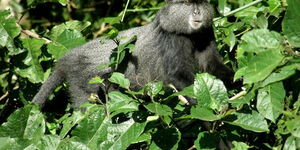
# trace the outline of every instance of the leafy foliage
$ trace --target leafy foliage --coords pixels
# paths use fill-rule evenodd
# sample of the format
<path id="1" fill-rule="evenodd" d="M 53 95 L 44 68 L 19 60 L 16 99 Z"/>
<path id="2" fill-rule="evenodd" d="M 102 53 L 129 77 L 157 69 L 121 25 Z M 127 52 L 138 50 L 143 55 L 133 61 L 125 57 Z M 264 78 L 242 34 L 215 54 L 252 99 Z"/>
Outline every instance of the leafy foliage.
<path id="1" fill-rule="evenodd" d="M 120 91 L 104 93 L 104 97 L 93 96 L 89 99 L 95 104 L 87 103 L 81 106 L 81 110 L 72 110 L 67 106 L 60 103 L 66 99 L 65 85 L 58 87 L 50 97 L 49 104 L 42 110 L 30 102 L 39 87 L 48 77 L 56 61 L 67 52 L 91 39 L 101 36 L 113 39 L 121 30 L 145 24 L 153 19 L 157 10 L 164 4 L 164 0 L 131 0 L 127 8 L 127 1 L 120 2 L 115 0 L 97 1 L 66 1 L 22 0 L 18 2 L 14 0 L 5 0 L 0 2 L 0 108 L 0 149 L 10 150 L 33 149 L 70 149 L 74 150 L 115 149 L 187 149 L 191 148 L 202 149 L 215 149 L 219 146 L 227 147 L 226 143 L 231 142 L 234 149 L 274 149 L 295 150 L 300 148 L 300 72 L 300 24 L 299 20 L 300 6 L 299 0 L 213 0 L 209 2 L 217 8 L 214 24 L 217 46 L 226 64 L 236 70 L 235 79 L 243 82 L 242 86 L 227 90 L 222 81 L 206 73 L 197 74 L 194 84 L 178 92 L 163 86 L 163 82 L 151 82 L 139 91 L 131 91 L 129 81 L 121 72 L 115 72 L 107 79 L 96 77 L 91 80 L 90 84 L 99 84 L 109 86 L 113 84 L 120 87 Z M 116 69 L 128 53 L 134 52 L 134 41 L 137 39 L 133 38 L 126 43 L 118 44 L 111 57 L 111 64 L 99 64 L 99 69 L 110 67 Z M 196 105 L 187 105 L 181 96 L 196 100 Z"/>

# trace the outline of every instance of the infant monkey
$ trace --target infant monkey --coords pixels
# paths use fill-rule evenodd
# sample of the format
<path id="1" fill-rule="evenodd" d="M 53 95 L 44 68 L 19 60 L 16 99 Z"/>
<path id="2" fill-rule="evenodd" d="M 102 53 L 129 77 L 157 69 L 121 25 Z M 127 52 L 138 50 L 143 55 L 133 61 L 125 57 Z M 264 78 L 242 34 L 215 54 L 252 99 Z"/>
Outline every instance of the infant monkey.
<path id="1" fill-rule="evenodd" d="M 129 37 L 119 42 L 124 43 L 133 36 L 137 36 L 134 52 L 131 54 L 130 58 L 126 64 L 122 64 L 120 69 L 131 82 L 131 88 L 137 88 L 141 87 L 150 81 L 162 81 L 166 84 L 171 84 L 180 90 L 187 86 L 192 85 L 196 72 L 207 72 L 215 76 L 228 83 L 231 82 L 234 72 L 225 66 L 221 58 L 216 49 L 215 39 L 212 27 L 213 19 L 213 10 L 207 0 L 166 0 L 166 5 L 158 12 L 156 17 L 152 22 L 147 25 L 130 29 L 120 32 L 117 38 L 124 37 Z M 103 70 L 98 70 L 97 67 L 101 64 L 109 64 L 112 51 L 118 45 L 112 40 L 107 40 L 103 38 L 98 38 L 74 49 L 58 60 L 55 69 L 49 79 L 44 83 L 39 91 L 34 97 L 33 102 L 43 106 L 46 100 L 56 86 L 65 81 L 69 82 L 69 91 L 73 108 L 77 108 L 89 98 L 92 93 L 96 93 L 103 88 L 96 84 L 88 84 L 89 80 L 96 76 L 103 76 L 111 72 L 112 68 L 107 68 Z"/>

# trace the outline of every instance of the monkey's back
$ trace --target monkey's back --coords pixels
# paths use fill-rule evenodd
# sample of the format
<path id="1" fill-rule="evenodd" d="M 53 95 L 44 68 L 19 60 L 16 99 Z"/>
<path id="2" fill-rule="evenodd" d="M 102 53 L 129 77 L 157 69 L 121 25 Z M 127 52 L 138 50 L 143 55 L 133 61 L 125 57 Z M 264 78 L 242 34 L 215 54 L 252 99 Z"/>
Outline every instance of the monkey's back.
<path id="1" fill-rule="evenodd" d="M 88 92 L 96 92 L 97 88 L 97 85 L 88 84 L 88 81 L 92 78 L 96 76 L 102 76 L 107 73 L 109 73 L 113 70 L 110 68 L 106 68 L 102 70 L 97 69 L 98 66 L 102 64 L 110 64 L 110 57 L 113 49 L 114 49 L 118 46 L 113 40 L 107 39 L 100 37 L 89 42 L 72 50 L 62 57 L 57 63 L 56 68 L 64 72 L 65 77 L 66 81 L 70 84 L 74 84 L 83 88 Z M 150 34 L 146 34 L 146 32 L 150 32 L 151 24 L 145 26 L 133 28 L 128 30 L 121 31 L 117 38 L 122 39 L 120 42 L 121 44 L 127 42 L 132 36 L 137 36 L 136 47 L 135 52 L 131 55 L 135 56 L 140 55 L 139 51 L 143 51 L 143 46 L 144 48 L 143 42 L 147 41 L 151 37 Z M 138 66 L 129 61 L 124 73 L 132 76 L 132 75 Z"/>

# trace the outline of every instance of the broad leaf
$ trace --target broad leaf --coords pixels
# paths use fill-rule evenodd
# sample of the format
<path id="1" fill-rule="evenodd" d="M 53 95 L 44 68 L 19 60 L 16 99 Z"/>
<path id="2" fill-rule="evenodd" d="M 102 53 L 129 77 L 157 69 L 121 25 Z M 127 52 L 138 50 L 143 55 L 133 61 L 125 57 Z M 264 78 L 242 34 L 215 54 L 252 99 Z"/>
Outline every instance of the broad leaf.
<path id="1" fill-rule="evenodd" d="M 210 108 L 206 107 L 202 107 L 198 105 L 194 106 L 193 106 L 191 110 L 191 116 L 194 118 L 207 121 L 214 121 L 219 120 L 225 116 L 224 111 L 224 113 L 216 114 L 215 111 Z"/>
<path id="2" fill-rule="evenodd" d="M 258 30 L 253 30 L 243 35 L 242 38 L 241 37 L 243 43 L 241 45 L 245 51 L 246 52 L 251 52 L 258 53 L 271 49 L 281 49 L 284 41 L 284 39 L 279 33 L 267 30 L 268 29 L 256 29 Z"/>
<path id="3" fill-rule="evenodd" d="M 106 140 L 96 149 L 107 149 L 111 150 L 118 149 L 125 149 L 132 143 L 136 142 L 136 141 L 142 133 L 144 130 L 146 123 L 147 122 L 139 123 L 133 121 L 135 120 L 131 119 L 127 121 L 122 123 L 116 124 L 110 124 L 107 129 L 107 133 Z"/>
<path id="4" fill-rule="evenodd" d="M 287 38 L 290 44 L 295 47 L 300 47 L 300 24 L 299 19 L 300 21 L 300 14 L 299 16 L 300 10 L 300 1 L 298 0 L 287 0 L 288 6 L 285 17 L 284 18 L 282 26 L 283 26 L 283 31 Z"/>
<path id="5" fill-rule="evenodd" d="M 276 120 L 279 116 L 284 110 L 284 106 L 285 92 L 282 82 L 279 82 L 269 85 L 258 91 L 257 102 L 257 108 L 259 112 L 261 115 L 275 123 Z"/>
<path id="6" fill-rule="evenodd" d="M 43 137 L 42 138 L 36 145 L 40 150 L 57 150 L 59 145 L 61 141 L 61 138 L 59 136 L 55 135 L 47 135 Z"/>
<path id="7" fill-rule="evenodd" d="M 47 47 L 50 54 L 52 54 L 55 59 L 58 59 L 64 55 L 72 49 L 81 45 L 85 43 L 86 42 L 85 39 L 79 31 L 75 30 L 65 30 L 55 38 L 51 40 L 53 40 L 53 42 L 49 43 Z"/>
<path id="8" fill-rule="evenodd" d="M 279 69 L 279 71 L 275 72 L 274 72 L 269 76 L 262 82 L 261 87 L 263 87 L 269 84 L 280 81 L 284 80 L 288 78 L 294 74 L 296 73 L 296 65 L 294 64 L 292 65 L 284 66 L 284 67 Z"/>
<path id="9" fill-rule="evenodd" d="M 5 10 L 0 10 L 0 46 L 5 46 L 10 50 L 10 54 L 17 54 L 21 51 L 18 51 L 14 44 L 14 38 L 18 36 L 20 34 L 21 28 L 17 25 L 16 21 L 17 20 L 13 18 L 10 12 L 11 11 Z"/>
<path id="10" fill-rule="evenodd" d="M 195 144 L 196 148 L 200 150 L 213 150 L 217 149 L 217 147 L 221 139 L 219 135 L 217 133 L 201 132 L 198 136 L 198 137 L 194 144 Z"/>
<path id="11" fill-rule="evenodd" d="M 109 112 L 113 112 L 115 114 L 120 113 L 124 113 L 132 111 L 137 111 L 138 109 L 138 103 L 132 98 L 126 95 L 119 92 L 112 92 L 108 94 L 109 100 L 108 105 L 107 103 L 107 107 L 109 111 Z"/>
<path id="12" fill-rule="evenodd" d="M 131 144 L 137 140 L 143 132 L 145 127 L 147 123 L 138 123 L 134 122 L 127 130 L 123 130 L 123 133 L 118 137 L 120 138 L 116 139 L 112 146 L 110 146 L 109 150 L 120 150 L 124 149 L 124 150 Z"/>
<path id="13" fill-rule="evenodd" d="M 16 72 L 20 75 L 25 78 L 27 78 L 33 83 L 40 83 L 44 81 L 48 76 L 50 72 L 48 70 L 47 74 L 44 75 L 44 72 L 39 60 L 39 58 L 41 54 L 41 48 L 45 42 L 44 40 L 38 39 L 23 39 L 22 42 L 27 51 L 27 57 L 23 60 L 25 65 L 26 65 L 29 67 L 24 69 L 18 68 L 17 67 Z"/>
<path id="14" fill-rule="evenodd" d="M 37 141 L 38 140 L 44 135 L 45 129 L 45 121 L 42 114 L 36 106 L 30 105 L 28 105 L 23 108 L 17 110 L 8 118 L 6 123 L 3 123 L 0 127 L 0 137 L 5 137 L 20 138 Z"/>
<path id="15" fill-rule="evenodd" d="M 245 34 L 242 38 L 243 42 L 239 45 L 237 56 L 239 64 L 239 69 L 236 73 L 235 78 L 236 79 L 242 76 L 244 77 L 244 82 L 249 84 L 264 80 L 267 77 L 271 74 L 273 70 L 280 65 L 284 57 L 281 53 L 283 49 L 283 37 L 279 33 L 267 30 L 268 29 L 262 29 L 258 30 L 253 30 Z"/>
<path id="16" fill-rule="evenodd" d="M 247 150 L 251 147 L 246 144 L 247 143 L 233 141 L 232 143 L 234 147 L 233 146 L 232 150 Z"/>
<path id="17" fill-rule="evenodd" d="M 227 122 L 227 123 L 238 126 L 247 130 L 253 131 L 256 132 L 267 132 L 269 131 L 267 121 L 259 114 L 255 111 L 251 111 L 253 112 L 250 114 L 243 113 L 239 113 L 237 112 L 233 114 L 236 115 L 237 119 L 232 122 Z"/>
<path id="18" fill-rule="evenodd" d="M 300 138 L 300 123 L 298 119 L 295 119 L 291 120 L 286 121 L 286 123 L 285 123 L 288 130 L 292 135 L 298 138 Z"/>
<path id="19" fill-rule="evenodd" d="M 161 116 L 172 116 L 172 110 L 169 106 L 165 105 L 155 102 L 151 103 L 150 103 L 146 105 L 145 104 L 146 109 L 153 113 L 154 113 Z"/>
<path id="20" fill-rule="evenodd" d="M 290 138 L 289 136 L 285 142 L 283 149 L 284 150 L 296 150 L 300 147 L 297 147 L 297 142 L 300 140 L 297 141 L 295 137 L 290 136 Z"/>
<path id="21" fill-rule="evenodd" d="M 256 57 L 253 57 L 249 60 L 248 65 L 247 67 L 241 69 L 244 69 L 242 73 L 240 72 L 241 70 L 237 71 L 244 76 L 244 83 L 249 83 L 247 84 L 253 83 L 264 80 L 265 78 L 269 76 L 276 67 L 279 66 L 284 58 L 284 56 L 276 49 L 270 49 L 270 50 L 259 53 Z"/>
<path id="22" fill-rule="evenodd" d="M 128 89 L 129 89 L 130 83 L 129 79 L 125 78 L 124 74 L 116 72 L 115 71 L 109 79 L 108 79 L 109 81 L 118 85 L 123 88 Z"/>
<path id="23" fill-rule="evenodd" d="M 163 87 L 163 83 L 161 82 L 152 82 L 148 83 L 145 87 L 145 90 L 149 96 L 154 97 L 156 96 L 162 91 Z"/>
<path id="24" fill-rule="evenodd" d="M 83 119 L 79 122 L 78 126 L 72 131 L 73 138 L 77 141 L 81 142 L 87 145 L 91 148 L 94 149 L 98 149 L 100 144 L 107 139 L 106 134 L 107 136 L 108 119 L 106 115 L 105 109 L 99 106 L 95 105 L 88 108 Z"/>
<path id="25" fill-rule="evenodd" d="M 193 108 L 197 109 L 197 107 L 206 107 L 210 108 L 219 112 L 227 108 L 228 98 L 227 92 L 226 88 L 221 80 L 217 79 L 213 76 L 212 76 L 207 73 L 203 73 L 205 74 L 197 74 L 196 77 L 194 85 L 194 94 L 198 100 L 198 104 Z"/>
<path id="26" fill-rule="evenodd" d="M 0 149 L 3 150 L 19 150 L 19 146 L 18 148 L 17 144 L 18 146 L 17 141 L 15 138 L 5 137 L 0 137 Z"/>
<path id="27" fill-rule="evenodd" d="M 228 98 L 227 91 L 222 81 L 206 73 L 203 74 L 197 74 L 196 77 L 193 88 L 194 88 L 194 93 L 193 95 L 197 98 L 198 104 L 192 107 L 191 112 L 191 116 L 194 118 L 200 119 L 201 120 L 212 121 L 221 119 L 224 115 L 225 111 L 228 106 Z"/>
<path id="28" fill-rule="evenodd" d="M 83 117 L 81 113 L 77 111 L 73 112 L 73 114 L 65 120 L 63 122 L 63 128 L 61 130 L 60 135 L 59 133 L 60 138 L 64 138 L 71 130 L 71 129 L 75 127 L 76 124 L 77 126 L 77 124 Z"/>
<path id="29" fill-rule="evenodd" d="M 180 131 L 176 128 L 167 128 L 169 129 L 165 129 L 159 130 L 155 133 L 152 136 L 152 142 L 150 146 L 149 150 L 177 150 L 178 148 L 178 144 L 181 139 L 181 135 Z"/>
<path id="30" fill-rule="evenodd" d="M 57 41 L 60 36 L 64 31 L 65 33 L 65 30 L 75 30 L 79 32 L 83 31 L 85 29 L 91 25 L 91 23 L 89 22 L 83 22 L 75 20 L 71 20 L 73 21 L 69 21 L 56 26 L 52 28 L 50 34 L 50 38 L 55 41 Z"/>
<path id="31" fill-rule="evenodd" d="M 58 146 L 57 150 L 91 150 L 91 148 L 89 148 L 86 144 L 76 141 L 72 139 L 68 139 L 68 138 L 60 142 L 59 146 Z"/>

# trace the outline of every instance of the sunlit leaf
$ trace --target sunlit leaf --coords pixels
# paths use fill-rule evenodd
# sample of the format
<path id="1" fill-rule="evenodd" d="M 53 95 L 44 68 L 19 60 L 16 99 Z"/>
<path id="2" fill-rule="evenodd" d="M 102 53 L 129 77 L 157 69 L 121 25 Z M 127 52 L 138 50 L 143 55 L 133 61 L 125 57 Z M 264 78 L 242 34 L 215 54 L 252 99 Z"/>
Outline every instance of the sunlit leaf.
<path id="1" fill-rule="evenodd" d="M 254 111 L 253 110 L 251 114 L 241 113 L 237 113 L 239 112 L 233 113 L 236 115 L 237 119 L 232 122 L 226 122 L 233 125 L 239 126 L 247 130 L 253 131 L 256 132 L 267 132 L 269 131 L 267 121 L 261 115 Z"/>
<path id="2" fill-rule="evenodd" d="M 257 108 L 260 114 L 266 118 L 274 122 L 274 124 L 276 120 L 279 116 L 284 110 L 284 105 L 285 91 L 282 82 L 278 82 L 267 86 L 262 89 L 261 88 L 258 92 L 257 101 Z"/>
<path id="3" fill-rule="evenodd" d="M 54 41 L 48 44 L 47 49 L 48 47 L 48 52 L 53 55 L 54 58 L 58 60 L 59 58 L 63 56 L 72 49 L 85 43 L 86 42 L 85 39 L 79 31 L 75 30 L 64 30 L 61 34 L 56 37 Z"/>
<path id="4" fill-rule="evenodd" d="M 285 17 L 284 16 L 283 25 L 282 23 L 283 28 L 282 28 L 285 35 L 286 35 L 289 42 L 292 46 L 296 47 L 300 47 L 300 24 L 299 19 L 300 21 L 300 16 L 298 15 L 300 12 L 300 1 L 298 0 L 287 0 L 288 6 Z"/>

